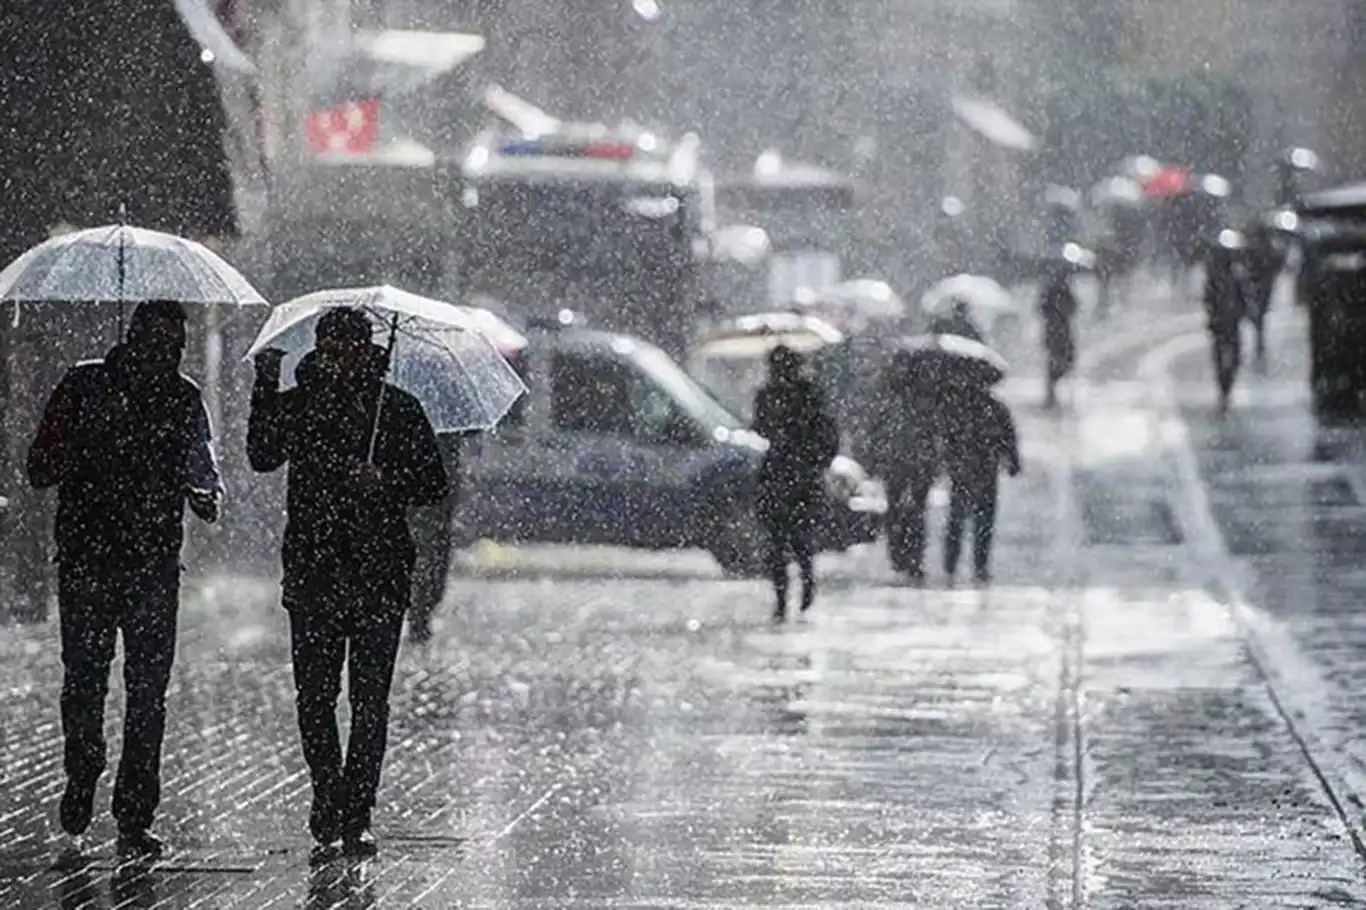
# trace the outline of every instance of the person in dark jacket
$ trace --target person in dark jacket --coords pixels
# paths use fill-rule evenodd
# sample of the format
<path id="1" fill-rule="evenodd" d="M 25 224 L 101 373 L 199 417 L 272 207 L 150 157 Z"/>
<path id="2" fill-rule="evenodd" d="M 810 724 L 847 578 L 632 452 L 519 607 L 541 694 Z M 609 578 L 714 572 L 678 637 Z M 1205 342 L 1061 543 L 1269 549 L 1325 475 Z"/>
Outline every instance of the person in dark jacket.
<path id="1" fill-rule="evenodd" d="M 1071 290 L 1069 276 L 1063 268 L 1054 268 L 1046 275 L 1040 296 L 1039 309 L 1043 324 L 1047 363 L 1045 407 L 1052 408 L 1057 406 L 1056 388 L 1059 381 L 1072 371 L 1075 361 L 1075 346 L 1073 321 L 1078 309 L 1077 301 Z"/>
<path id="2" fill-rule="evenodd" d="M 923 559 L 926 542 L 926 510 L 929 497 L 941 465 L 939 425 L 940 397 L 932 383 L 918 375 L 913 354 L 899 350 L 876 387 L 873 404 L 877 417 L 873 433 L 869 468 L 886 483 L 889 509 L 887 519 L 889 556 L 894 570 L 906 573 L 914 582 L 924 579 Z"/>
<path id="3" fill-rule="evenodd" d="M 294 389 L 279 391 L 281 352 L 270 349 L 259 354 L 248 432 L 248 456 L 254 471 L 272 472 L 288 462 L 287 521 L 283 545 L 283 604 L 289 614 L 298 719 L 303 749 L 314 787 L 309 828 L 317 843 L 312 859 L 323 862 L 341 853 L 362 858 L 377 852 L 370 826 L 386 748 L 389 694 L 405 613 L 409 605 L 415 554 L 407 516 L 411 507 L 439 505 L 448 492 L 448 481 L 431 424 L 417 399 L 384 381 L 388 353 L 371 342 L 371 322 L 362 311 L 343 308 L 326 311 L 316 323 L 316 347 L 299 362 Z M 343 668 L 348 671 L 352 732 L 343 761 L 335 713 Z"/>
<path id="4" fill-rule="evenodd" d="M 776 594 L 775 620 L 785 620 L 789 582 L 788 565 L 791 558 L 798 563 L 802 582 L 801 611 L 806 612 L 813 605 L 816 589 L 814 566 L 816 525 L 824 501 L 823 475 L 839 448 L 838 430 L 816 385 L 803 374 L 804 362 L 800 354 L 782 345 L 771 352 L 769 380 L 755 396 L 753 430 L 768 441 L 769 446 L 759 472 L 756 494 L 757 515 L 768 536 L 767 564 Z"/>
<path id="5" fill-rule="evenodd" d="M 976 580 L 984 582 L 990 580 L 990 557 L 996 519 L 999 473 L 1003 469 L 1012 476 L 1019 475 L 1021 464 L 1014 421 L 1007 406 L 988 389 L 975 386 L 957 386 L 946 391 L 944 454 L 950 485 L 950 505 L 945 534 L 944 567 L 947 577 L 956 575 L 965 523 L 972 520 L 974 569 Z"/>
<path id="6" fill-rule="evenodd" d="M 1223 231 L 1211 245 L 1203 297 L 1218 392 L 1219 409 L 1227 412 L 1233 386 L 1241 366 L 1242 356 L 1241 325 L 1249 310 L 1239 256 L 1243 253 L 1244 245 L 1241 235 L 1232 231 Z"/>
<path id="7" fill-rule="evenodd" d="M 217 520 L 222 492 L 207 412 L 198 388 L 178 371 L 186 340 L 184 308 L 179 303 L 159 301 L 140 304 L 131 319 L 126 339 L 102 360 L 78 364 L 67 373 L 52 395 L 27 457 L 27 471 L 34 488 L 58 487 L 56 538 L 60 624 L 64 677 L 60 701 L 65 747 L 66 787 L 60 803 L 60 822 L 67 833 L 80 836 L 90 823 L 97 780 L 105 768 L 104 709 L 117 634 L 123 633 L 127 701 L 122 752 L 113 797 L 120 855 L 154 857 L 163 853 L 163 843 L 149 832 L 160 798 L 160 764 L 165 718 L 165 697 L 175 649 L 185 502 L 206 522 Z"/>

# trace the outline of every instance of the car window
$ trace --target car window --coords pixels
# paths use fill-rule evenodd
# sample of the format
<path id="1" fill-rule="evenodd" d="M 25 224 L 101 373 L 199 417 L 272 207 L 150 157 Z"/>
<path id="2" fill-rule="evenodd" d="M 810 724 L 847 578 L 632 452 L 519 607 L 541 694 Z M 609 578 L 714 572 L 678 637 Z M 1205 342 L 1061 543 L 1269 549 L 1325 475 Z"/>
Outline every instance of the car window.
<path id="1" fill-rule="evenodd" d="M 552 405 L 551 419 L 555 428 L 564 431 L 628 436 L 633 434 L 632 377 L 620 364 L 607 358 L 591 356 L 556 354 L 552 361 L 551 389 Z"/>

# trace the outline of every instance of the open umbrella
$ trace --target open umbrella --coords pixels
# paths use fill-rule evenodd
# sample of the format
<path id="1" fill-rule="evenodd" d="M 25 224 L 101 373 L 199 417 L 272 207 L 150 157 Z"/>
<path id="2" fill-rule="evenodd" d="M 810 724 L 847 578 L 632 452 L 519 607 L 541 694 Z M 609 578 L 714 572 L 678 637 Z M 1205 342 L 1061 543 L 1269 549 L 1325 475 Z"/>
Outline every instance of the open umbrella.
<path id="1" fill-rule="evenodd" d="M 0 300 L 22 302 L 105 302 L 123 304 L 165 299 L 190 304 L 265 305 L 266 301 L 236 269 L 203 245 L 175 235 L 124 225 L 109 225 L 56 236 L 26 251 L 0 272 Z"/>
<path id="2" fill-rule="evenodd" d="M 376 337 L 389 347 L 389 381 L 418 398 L 436 431 L 485 430 L 497 425 L 527 388 L 492 340 L 480 328 L 491 325 L 488 312 L 437 300 L 387 286 L 332 289 L 308 294 L 275 307 L 245 356 L 250 357 L 271 346 L 286 351 L 286 362 L 296 364 L 313 346 L 313 323 L 326 310 L 345 307 L 359 309 L 372 318 Z"/>
<path id="3" fill-rule="evenodd" d="M 963 300 L 976 315 L 990 320 L 1005 315 L 1018 313 L 1019 307 L 1008 291 L 997 281 L 987 276 L 962 273 L 941 280 L 926 291 L 920 301 L 921 309 L 931 316 L 949 316 L 954 301 Z"/>
<path id="4" fill-rule="evenodd" d="M 944 334 L 912 336 L 902 340 L 901 349 L 912 354 L 916 376 L 937 384 L 969 383 L 989 386 L 1000 382 L 1008 373 L 1008 364 L 1002 357 L 988 346 L 957 335 Z"/>

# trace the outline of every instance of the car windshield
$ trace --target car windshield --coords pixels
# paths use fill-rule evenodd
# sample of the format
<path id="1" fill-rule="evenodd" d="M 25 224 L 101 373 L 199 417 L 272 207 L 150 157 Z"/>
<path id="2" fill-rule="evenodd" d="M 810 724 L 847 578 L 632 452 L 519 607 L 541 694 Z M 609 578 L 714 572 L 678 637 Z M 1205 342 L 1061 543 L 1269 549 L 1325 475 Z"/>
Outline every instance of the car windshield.
<path id="1" fill-rule="evenodd" d="M 638 355 L 638 362 L 642 370 L 661 385 L 676 400 L 686 413 L 701 423 L 708 433 L 719 428 L 732 430 L 744 428 L 744 422 L 715 399 L 708 391 L 662 351 L 651 346 L 641 346 Z"/>

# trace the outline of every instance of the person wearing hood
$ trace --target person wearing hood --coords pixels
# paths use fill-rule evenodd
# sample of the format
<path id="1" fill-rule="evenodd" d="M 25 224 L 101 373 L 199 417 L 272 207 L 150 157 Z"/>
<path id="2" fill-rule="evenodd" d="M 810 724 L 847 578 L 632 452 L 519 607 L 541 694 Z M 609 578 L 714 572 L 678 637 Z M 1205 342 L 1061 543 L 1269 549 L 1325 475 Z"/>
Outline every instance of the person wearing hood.
<path id="1" fill-rule="evenodd" d="M 288 463 L 287 520 L 283 544 L 283 604 L 289 616 L 298 719 L 303 750 L 314 788 L 308 826 L 317 844 L 312 859 L 321 863 L 341 854 L 362 858 L 377 852 L 370 823 L 387 744 L 388 700 L 405 613 L 409 607 L 415 551 L 407 516 L 411 507 L 439 505 L 448 493 L 448 480 L 431 423 L 416 398 L 385 381 L 388 352 L 372 343 L 371 322 L 361 309 L 341 308 L 325 311 L 315 326 L 316 346 L 296 367 L 296 388 L 279 391 L 282 352 L 271 348 L 258 355 L 248 431 L 248 456 L 254 471 L 271 472 Z M 351 730 L 344 758 L 335 717 L 343 669 L 348 670 Z"/>
<path id="2" fill-rule="evenodd" d="M 117 636 L 123 634 L 126 704 L 123 743 L 111 807 L 118 826 L 117 852 L 123 857 L 157 857 L 165 847 L 150 830 L 160 798 L 160 763 L 165 720 L 165 697 L 175 650 L 185 503 L 205 522 L 217 521 L 223 492 L 207 412 L 198 387 L 178 371 L 186 340 L 184 305 L 170 300 L 139 304 L 131 318 L 126 339 L 101 360 L 78 364 L 68 371 L 51 396 L 27 457 L 28 478 L 35 488 L 57 487 L 56 555 L 63 677 L 60 705 L 65 747 L 66 787 L 60 802 L 60 824 L 70 836 L 82 835 L 91 822 L 96 784 L 105 767 L 104 708 Z"/>
<path id="3" fill-rule="evenodd" d="M 753 430 L 770 444 L 759 471 L 756 495 L 757 514 L 768 539 L 767 565 L 776 593 L 775 621 L 783 621 L 786 616 L 789 560 L 796 559 L 803 583 L 801 609 L 804 614 L 813 605 L 816 587 L 814 574 L 815 530 L 823 500 L 823 476 L 839 448 L 839 431 L 815 383 L 805 376 L 802 355 L 785 346 L 777 346 L 769 356 L 769 379 L 755 397 Z"/>

